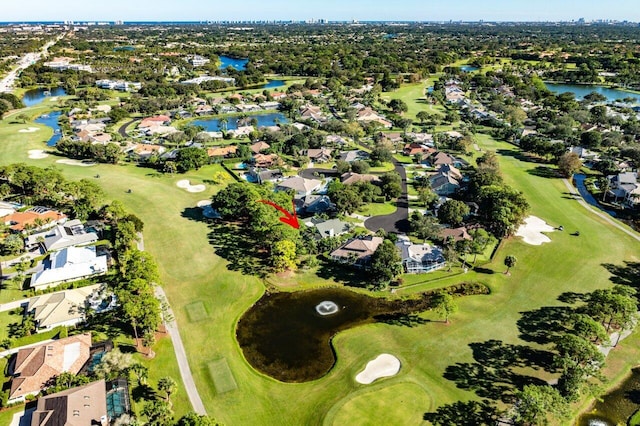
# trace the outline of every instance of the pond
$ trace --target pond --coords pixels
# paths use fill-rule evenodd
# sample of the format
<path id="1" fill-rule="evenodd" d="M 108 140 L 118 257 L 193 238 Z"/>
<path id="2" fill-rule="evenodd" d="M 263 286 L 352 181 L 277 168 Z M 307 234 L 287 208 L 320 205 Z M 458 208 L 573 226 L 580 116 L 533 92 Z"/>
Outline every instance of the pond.
<path id="1" fill-rule="evenodd" d="M 242 59 L 230 57 L 228 56 L 222 55 L 218 57 L 220 58 L 221 63 L 218 68 L 221 69 L 225 69 L 231 67 L 239 71 L 243 71 L 246 70 L 246 66 L 249 61 L 247 58 Z"/>
<path id="2" fill-rule="evenodd" d="M 640 103 L 640 95 L 624 91 L 619 89 L 606 87 L 599 85 L 581 85 L 554 83 L 545 83 L 547 88 L 554 93 L 559 94 L 569 92 L 574 93 L 576 99 L 581 100 L 587 95 L 594 92 L 604 95 L 610 103 L 619 99 L 628 98 L 634 98 L 636 103 Z"/>
<path id="3" fill-rule="evenodd" d="M 343 330 L 365 324 L 384 320 L 391 321 L 400 321 L 398 315 L 426 310 L 429 306 L 431 296 L 424 294 L 421 299 L 401 300 L 390 300 L 372 297 L 341 288 L 331 288 L 320 290 L 266 294 L 241 318 L 237 328 L 237 338 L 246 358 L 254 368 L 278 380 L 286 382 L 301 382 L 315 380 L 326 374 L 335 365 L 336 357 L 330 342 L 334 335 Z"/>
<path id="4" fill-rule="evenodd" d="M 285 81 L 281 80 L 269 80 L 266 84 L 261 87 L 265 89 L 272 88 L 280 87 L 285 85 Z"/>
<path id="5" fill-rule="evenodd" d="M 39 104 L 49 97 L 58 96 L 62 96 L 66 95 L 65 89 L 61 87 L 56 87 L 51 89 L 43 88 L 34 89 L 26 91 L 24 95 L 22 100 L 27 107 L 33 106 Z"/>
<path id="6" fill-rule="evenodd" d="M 61 139 L 61 130 L 59 125 L 58 120 L 62 113 L 61 111 L 55 111 L 48 114 L 43 115 L 34 120 L 36 123 L 43 124 L 53 129 L 54 133 L 52 137 L 47 141 L 47 146 L 55 146 L 57 142 Z"/>
<path id="7" fill-rule="evenodd" d="M 260 114 L 248 115 L 244 118 L 235 116 L 227 118 L 226 130 L 234 130 L 243 125 L 250 125 L 250 120 L 254 117 L 257 121 L 257 126 L 258 128 L 262 127 L 273 126 L 277 124 L 276 122 L 281 123 L 287 123 L 288 121 L 284 115 L 280 113 L 271 113 L 267 114 Z M 210 119 L 196 120 L 191 123 L 194 125 L 201 126 L 205 128 L 206 131 L 221 131 L 223 128 L 220 122 L 220 118 Z M 244 119 L 245 124 L 242 123 Z"/>
<path id="8" fill-rule="evenodd" d="M 620 424 L 627 424 L 627 420 L 631 417 L 636 410 L 640 409 L 640 369 L 635 368 L 632 372 L 628 379 L 624 381 L 620 387 L 607 394 L 603 397 L 601 402 L 597 402 L 591 412 L 582 416 L 577 424 L 580 426 L 592 426 L 596 425 L 603 426 L 614 426 Z"/>
<path id="9" fill-rule="evenodd" d="M 460 70 L 464 72 L 474 72 L 479 70 L 480 68 L 472 66 L 467 64 L 468 65 L 464 65 L 460 66 Z"/>

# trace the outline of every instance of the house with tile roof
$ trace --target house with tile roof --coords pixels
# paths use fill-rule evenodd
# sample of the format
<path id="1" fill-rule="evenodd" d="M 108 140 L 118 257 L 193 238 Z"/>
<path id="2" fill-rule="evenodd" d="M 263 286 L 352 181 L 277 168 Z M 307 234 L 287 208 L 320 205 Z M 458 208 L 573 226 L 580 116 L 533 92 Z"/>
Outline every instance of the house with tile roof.
<path id="1" fill-rule="evenodd" d="M 23 212 L 17 212 L 4 216 L 2 219 L 5 225 L 9 226 L 12 231 L 17 232 L 21 232 L 27 229 L 47 229 L 61 223 L 63 223 L 67 220 L 67 216 L 65 214 L 58 211 L 39 206 L 35 206 Z"/>
<path id="2" fill-rule="evenodd" d="M 41 397 L 37 400 L 37 406 L 31 417 L 31 426 L 55 426 L 96 425 L 105 426 L 109 425 L 109 418 L 107 408 L 107 401 L 106 384 L 104 380 L 99 380 L 88 384 Z"/>
<path id="3" fill-rule="evenodd" d="M 377 183 L 381 180 L 377 175 L 369 174 L 360 174 L 352 172 L 347 172 L 342 174 L 340 179 L 342 183 L 346 185 L 350 185 L 361 182 L 368 182 Z"/>
<path id="4" fill-rule="evenodd" d="M 372 256 L 378 247 L 383 242 L 383 238 L 374 236 L 365 236 L 367 237 L 350 239 L 344 244 L 332 252 L 330 254 L 331 259 L 338 262 L 350 264 L 359 268 L 366 268 L 369 264 Z"/>
<path id="5" fill-rule="evenodd" d="M 26 396 L 37 394 L 47 387 L 47 383 L 53 378 L 64 372 L 69 372 L 76 375 L 88 360 L 90 355 L 91 339 L 91 333 L 85 333 L 31 347 L 20 349 L 9 364 L 10 384 L 9 399 L 10 403 L 24 400 Z"/>
<path id="6" fill-rule="evenodd" d="M 324 163 L 329 161 L 332 159 L 331 155 L 333 151 L 331 148 L 322 147 L 318 149 L 308 149 L 306 155 L 312 162 L 320 163 Z"/>
<path id="7" fill-rule="evenodd" d="M 452 238 L 454 242 L 465 240 L 472 240 L 472 237 L 468 233 L 466 227 L 461 227 L 457 228 L 444 228 L 439 232 L 438 236 L 441 240 L 446 241 Z"/>
<path id="8" fill-rule="evenodd" d="M 259 141 L 249 146 L 251 151 L 255 154 L 257 154 L 266 151 L 270 148 L 269 144 L 263 141 Z"/>

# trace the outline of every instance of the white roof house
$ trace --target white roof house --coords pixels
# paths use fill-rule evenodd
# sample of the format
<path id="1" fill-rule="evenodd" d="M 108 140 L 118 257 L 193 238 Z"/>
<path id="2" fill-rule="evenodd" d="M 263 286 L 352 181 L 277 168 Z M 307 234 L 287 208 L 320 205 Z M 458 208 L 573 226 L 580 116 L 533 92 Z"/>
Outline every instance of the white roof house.
<path id="1" fill-rule="evenodd" d="M 299 176 L 294 176 L 296 177 L 291 177 L 279 183 L 276 187 L 276 191 L 294 190 L 297 196 L 304 196 L 308 195 L 317 190 L 322 186 L 322 182 L 320 180 L 312 179 L 306 179 Z"/>
<path id="2" fill-rule="evenodd" d="M 107 255 L 97 256 L 95 247 L 78 247 L 72 246 L 51 254 L 49 264 L 45 269 L 34 274 L 31 278 L 30 287 L 37 289 L 42 289 L 52 287 L 62 283 L 103 274 L 107 272 Z"/>

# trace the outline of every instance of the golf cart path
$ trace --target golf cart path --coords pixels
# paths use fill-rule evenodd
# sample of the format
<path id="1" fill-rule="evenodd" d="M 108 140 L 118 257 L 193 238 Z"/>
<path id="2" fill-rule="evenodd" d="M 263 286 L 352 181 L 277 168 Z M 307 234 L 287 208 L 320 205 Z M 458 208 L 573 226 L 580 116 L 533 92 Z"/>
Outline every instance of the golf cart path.
<path id="1" fill-rule="evenodd" d="M 207 415 L 204 405 L 196 387 L 187 359 L 186 353 L 179 331 L 176 320 L 170 322 L 165 321 L 165 325 L 172 341 L 179 368 L 180 373 L 188 396 L 194 411 L 200 415 Z M 157 297 L 167 299 L 163 289 L 159 286 L 155 286 L 155 292 Z M 170 307 L 168 312 L 175 318 Z"/>
<path id="2" fill-rule="evenodd" d="M 575 196 L 574 194 L 574 198 L 584 207 L 610 224 L 640 242 L 640 235 L 633 231 L 626 228 L 613 219 L 607 214 L 599 212 L 593 208 L 586 202 L 582 196 Z M 563 179 L 564 184 L 572 194 L 576 189 L 567 179 Z"/>

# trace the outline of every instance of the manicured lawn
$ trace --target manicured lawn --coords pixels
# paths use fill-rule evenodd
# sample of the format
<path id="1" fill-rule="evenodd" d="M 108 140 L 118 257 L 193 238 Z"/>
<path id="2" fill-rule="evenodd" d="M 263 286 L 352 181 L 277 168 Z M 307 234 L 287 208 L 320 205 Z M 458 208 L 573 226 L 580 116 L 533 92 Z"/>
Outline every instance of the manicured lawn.
<path id="1" fill-rule="evenodd" d="M 10 424 L 15 414 L 24 411 L 25 407 L 24 405 L 20 405 L 6 409 L 1 410 L 0 413 L 0 424 L 6 425 Z"/>
<path id="2" fill-rule="evenodd" d="M 575 201 L 564 197 L 565 188 L 560 180 L 541 177 L 531 173 L 537 164 L 523 162 L 513 155 L 513 147 L 479 135 L 478 142 L 483 149 L 499 150 L 502 170 L 508 183 L 525 192 L 533 214 L 556 226 L 562 224 L 569 232 L 551 232 L 552 242 L 541 246 L 530 246 L 515 238 L 507 240 L 492 263 L 483 266 L 483 272 L 473 271 L 412 287 L 406 293 L 468 281 L 483 282 L 491 288 L 491 295 L 468 297 L 458 300 L 459 310 L 446 325 L 432 312 L 421 314 L 428 322 L 410 327 L 379 323 L 371 324 L 339 333 L 332 342 L 337 358 L 336 365 L 325 377 L 310 383 L 285 384 L 260 374 L 248 365 L 235 339 L 235 327 L 242 314 L 261 297 L 265 288 L 260 279 L 237 272 L 241 260 L 221 251 L 217 254 L 209 242 L 210 227 L 199 219 L 196 202 L 209 197 L 221 187 L 206 182 L 220 166 L 208 166 L 185 175 L 165 176 L 134 165 L 79 167 L 56 165 L 70 178 L 91 178 L 98 172 L 102 177 L 96 180 L 112 199 L 119 199 L 145 222 L 145 248 L 158 259 L 162 281 L 178 321 L 196 383 L 209 414 L 225 424 L 394 424 L 418 423 L 423 413 L 448 402 L 477 398 L 476 394 L 457 386 L 455 381 L 444 378 L 445 371 L 462 363 L 479 364 L 470 345 L 494 340 L 509 344 L 529 344 L 520 339 L 517 324 L 523 313 L 547 306 L 562 305 L 556 298 L 565 291 L 585 292 L 611 285 L 609 273 L 604 264 L 623 265 L 623 261 L 639 261 L 640 244 L 590 213 Z M 55 157 L 40 160 L 27 160 L 26 150 L 41 148 L 42 134 L 15 134 L 16 125 L 0 123 L 0 164 L 23 161 L 44 166 L 54 164 Z M 357 384 L 353 378 L 367 363 L 382 352 L 394 354 L 403 362 L 399 375 L 367 386 Z M 154 347 L 158 356 L 151 363 L 152 383 L 165 374 L 179 378 L 167 338 Z M 221 378 L 233 377 L 237 387 L 221 394 L 216 391 L 216 381 L 222 380 L 210 368 L 225 359 L 228 369 Z M 198 194 L 189 193 L 174 186 L 179 179 L 190 179 L 193 184 L 205 182 L 207 190 Z M 510 276 L 504 275 L 503 259 L 511 253 L 519 259 Z M 516 374 L 548 378 L 548 373 L 523 367 Z M 623 357 L 616 366 L 627 368 L 637 357 Z M 315 277 L 307 283 L 333 285 L 333 280 Z M 185 394 L 180 385 L 175 404 L 177 411 Z M 189 315 L 201 316 L 204 311 L 208 316 L 203 321 L 193 322 Z M 580 238 L 569 235 L 575 229 L 582 231 Z M 461 376 L 460 380 L 476 381 L 475 376 Z M 393 205 L 382 204 L 390 213 Z M 269 277 L 277 286 L 277 278 Z"/>
<path id="3" fill-rule="evenodd" d="M 364 216 L 372 216 L 385 215 L 393 213 L 396 209 L 395 203 L 386 202 L 388 203 L 370 203 L 364 206 L 357 211 L 357 214 L 360 214 Z"/>
<path id="4" fill-rule="evenodd" d="M 427 102 L 425 95 L 427 87 L 433 86 L 433 82 L 429 80 L 426 82 L 408 84 L 404 84 L 398 89 L 392 92 L 386 92 L 382 94 L 382 98 L 388 101 L 392 99 L 401 99 L 408 105 L 408 111 L 402 115 L 404 116 L 415 119 L 418 112 L 423 110 L 433 114 L 439 114 L 444 116 L 445 112 L 444 108 L 440 105 L 435 105 Z"/>

